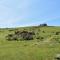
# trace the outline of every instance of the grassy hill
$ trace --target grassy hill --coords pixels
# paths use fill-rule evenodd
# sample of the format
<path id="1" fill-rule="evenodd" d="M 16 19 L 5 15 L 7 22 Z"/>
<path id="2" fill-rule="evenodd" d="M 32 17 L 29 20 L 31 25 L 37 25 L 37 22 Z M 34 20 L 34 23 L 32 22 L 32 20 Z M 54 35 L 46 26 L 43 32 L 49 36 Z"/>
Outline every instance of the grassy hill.
<path id="1" fill-rule="evenodd" d="M 54 59 L 57 53 L 58 55 L 60 52 L 60 27 L 48 26 L 44 27 L 40 27 L 34 26 L 36 27 L 29 27 L 15 28 L 7 28 L 3 29 L 5 28 L 2 29 L 1 27 L 0 32 L 0 60 L 56 60 Z M 34 39 L 32 40 L 25 40 L 19 41 L 21 40 L 17 41 L 13 41 L 15 40 L 11 41 L 6 40 L 6 36 L 9 34 L 13 34 L 15 31 L 19 31 L 17 30 L 22 31 L 24 30 L 29 31 L 34 31 L 35 33 Z"/>

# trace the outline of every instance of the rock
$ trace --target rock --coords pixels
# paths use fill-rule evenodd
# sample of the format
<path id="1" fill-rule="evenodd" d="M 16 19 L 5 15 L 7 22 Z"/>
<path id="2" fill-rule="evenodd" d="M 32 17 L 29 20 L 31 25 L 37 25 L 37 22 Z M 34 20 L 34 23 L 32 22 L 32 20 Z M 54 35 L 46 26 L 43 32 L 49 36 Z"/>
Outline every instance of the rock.
<path id="1" fill-rule="evenodd" d="M 60 54 L 57 54 L 55 58 L 56 60 L 60 60 Z"/>

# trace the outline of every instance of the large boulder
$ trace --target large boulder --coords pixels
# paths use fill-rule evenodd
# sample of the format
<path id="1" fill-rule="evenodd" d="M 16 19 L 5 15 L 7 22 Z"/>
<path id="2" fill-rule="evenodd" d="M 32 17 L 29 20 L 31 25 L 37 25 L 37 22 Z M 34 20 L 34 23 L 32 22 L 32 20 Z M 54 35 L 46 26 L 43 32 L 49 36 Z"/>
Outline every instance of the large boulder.
<path id="1" fill-rule="evenodd" d="M 7 39 L 8 40 L 21 40 L 19 39 L 24 40 L 33 40 L 33 35 L 35 35 L 35 33 L 34 32 L 22 31 L 15 31 L 14 34 L 8 34 Z"/>
<path id="2" fill-rule="evenodd" d="M 35 33 L 34 32 L 30 32 L 24 31 L 22 32 L 21 33 L 21 37 L 25 40 L 32 40 L 33 39 L 33 35 L 35 35 Z"/>
<path id="3" fill-rule="evenodd" d="M 40 24 L 40 26 L 48 26 L 45 22 L 44 24 Z"/>

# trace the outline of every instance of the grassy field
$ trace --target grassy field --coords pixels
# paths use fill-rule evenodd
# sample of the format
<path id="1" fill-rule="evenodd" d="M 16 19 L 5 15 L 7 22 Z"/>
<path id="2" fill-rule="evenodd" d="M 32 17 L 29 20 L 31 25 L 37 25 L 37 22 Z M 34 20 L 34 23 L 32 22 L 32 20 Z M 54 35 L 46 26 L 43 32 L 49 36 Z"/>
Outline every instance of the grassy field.
<path id="1" fill-rule="evenodd" d="M 0 30 L 0 60 L 56 60 L 54 59 L 56 55 L 56 54 L 60 54 L 60 33 L 57 35 L 56 36 L 56 32 L 60 32 L 60 28 L 60 27 L 24 27 L 26 28 L 22 27 L 24 28 L 20 28 L 12 29 L 14 28 L 8 29 L 9 28 L 1 29 Z M 28 40 L 24 41 L 7 41 L 5 37 L 6 36 L 11 33 L 15 33 L 13 32 L 17 30 L 18 30 L 22 31 L 25 30 L 30 31 L 34 31 L 35 33 L 34 40 L 26 41 Z M 43 38 L 44 39 L 41 38 L 42 36 Z"/>

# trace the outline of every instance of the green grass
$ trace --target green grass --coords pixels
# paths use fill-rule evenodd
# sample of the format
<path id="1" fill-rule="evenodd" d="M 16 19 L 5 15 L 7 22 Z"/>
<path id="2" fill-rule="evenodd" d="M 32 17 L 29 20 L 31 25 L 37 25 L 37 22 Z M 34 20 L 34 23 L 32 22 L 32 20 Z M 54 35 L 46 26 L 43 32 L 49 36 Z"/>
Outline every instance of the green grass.
<path id="1" fill-rule="evenodd" d="M 60 42 L 59 44 L 60 38 L 60 33 L 59 35 L 55 35 L 55 31 L 56 32 L 60 31 L 60 27 L 26 27 L 24 28 L 9 29 L 0 29 L 0 60 L 56 60 L 54 59 L 56 55 L 56 54 L 60 54 Z M 7 41 L 5 37 L 7 35 L 11 33 L 14 33 L 15 30 L 18 30 L 23 31 L 21 30 L 34 31 L 36 35 L 35 37 L 34 35 L 34 40 L 26 41 Z M 45 38 L 43 40 L 39 39 L 37 39 L 35 38 L 39 36 L 40 37 L 41 37 Z M 57 37 L 57 43 L 56 40 L 53 39 L 56 39 Z M 45 31 L 44 33 L 42 32 Z M 13 31 L 10 31 L 11 30 Z"/>

